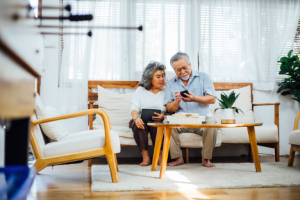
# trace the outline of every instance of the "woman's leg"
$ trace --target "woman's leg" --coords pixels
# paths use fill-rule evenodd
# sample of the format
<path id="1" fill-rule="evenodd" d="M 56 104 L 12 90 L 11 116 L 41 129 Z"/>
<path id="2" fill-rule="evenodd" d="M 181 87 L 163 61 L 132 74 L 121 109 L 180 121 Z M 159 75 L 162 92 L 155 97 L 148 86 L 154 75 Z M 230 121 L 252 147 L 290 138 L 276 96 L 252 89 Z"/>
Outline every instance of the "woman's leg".
<path id="1" fill-rule="evenodd" d="M 145 125 L 144 124 L 145 129 L 139 129 L 135 124 L 133 120 L 131 120 L 129 124 L 129 127 L 133 129 L 132 130 L 134 134 L 134 138 L 141 153 L 143 157 L 143 162 L 138 165 L 142 166 L 147 166 L 152 163 L 151 162 L 148 152 L 148 127 Z"/>

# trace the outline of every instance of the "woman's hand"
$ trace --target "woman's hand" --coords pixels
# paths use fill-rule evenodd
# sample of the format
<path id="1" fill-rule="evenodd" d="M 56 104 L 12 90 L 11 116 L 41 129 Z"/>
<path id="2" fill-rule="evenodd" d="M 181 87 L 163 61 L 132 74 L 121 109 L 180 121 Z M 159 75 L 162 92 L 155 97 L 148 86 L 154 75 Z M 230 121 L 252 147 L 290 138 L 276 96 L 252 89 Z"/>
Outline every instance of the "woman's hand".
<path id="1" fill-rule="evenodd" d="M 134 121 L 136 125 L 139 129 L 145 129 L 143 125 L 144 125 L 144 123 L 142 119 L 138 117 L 134 120 Z"/>
<path id="2" fill-rule="evenodd" d="M 158 115 L 156 116 L 152 116 L 152 119 L 153 121 L 158 120 L 162 121 L 163 120 L 165 115 L 163 114 L 161 114 L 154 112 L 155 115 Z"/>

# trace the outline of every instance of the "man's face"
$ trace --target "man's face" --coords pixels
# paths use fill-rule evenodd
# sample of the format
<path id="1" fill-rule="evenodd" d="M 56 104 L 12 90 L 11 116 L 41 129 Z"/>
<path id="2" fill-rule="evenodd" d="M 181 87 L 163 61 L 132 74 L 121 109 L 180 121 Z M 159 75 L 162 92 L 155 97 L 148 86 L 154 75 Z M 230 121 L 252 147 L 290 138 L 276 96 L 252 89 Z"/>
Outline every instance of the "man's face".
<path id="1" fill-rule="evenodd" d="M 187 63 L 186 59 L 184 58 L 182 58 L 178 60 L 173 62 L 172 65 L 173 63 L 174 70 L 176 74 L 180 79 L 184 81 L 189 80 L 189 78 L 191 75 L 191 65 Z"/>

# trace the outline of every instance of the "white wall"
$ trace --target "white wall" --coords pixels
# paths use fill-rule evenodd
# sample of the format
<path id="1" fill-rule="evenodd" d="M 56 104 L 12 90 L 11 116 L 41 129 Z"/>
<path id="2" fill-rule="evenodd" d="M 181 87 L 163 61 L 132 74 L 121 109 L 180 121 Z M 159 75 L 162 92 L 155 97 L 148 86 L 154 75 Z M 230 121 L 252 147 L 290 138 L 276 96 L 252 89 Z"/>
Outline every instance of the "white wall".
<path id="1" fill-rule="evenodd" d="M 289 154 L 290 145 L 288 143 L 288 138 L 289 134 L 293 129 L 294 119 L 298 111 L 300 111 L 300 105 L 295 101 L 288 98 L 290 97 L 284 97 L 276 93 L 276 90 L 272 91 L 259 91 L 255 90 L 253 94 L 254 96 L 254 103 L 267 103 L 280 102 L 280 113 L 279 117 L 280 121 L 280 155 L 284 155 Z M 59 46 L 59 36 L 45 36 L 45 41 L 52 42 L 56 44 L 54 48 L 45 48 L 44 53 L 45 51 L 44 59 L 45 71 L 41 83 L 41 97 L 45 106 L 51 106 L 57 109 L 59 104 L 58 99 L 58 76 L 59 54 L 60 49 Z M 229 145 L 215 148 L 214 152 L 214 156 L 239 156 L 243 154 L 248 155 L 248 147 L 241 145 Z M 265 106 L 263 107 L 258 107 L 254 108 L 256 121 L 266 124 L 274 124 L 274 106 Z M 122 147 L 122 154 L 119 156 L 139 156 L 140 154 L 136 147 Z M 71 120 L 67 120 L 69 132 L 74 132 L 80 128 Z M 274 155 L 274 149 L 263 147 L 259 147 L 259 152 L 262 153 Z M 43 15 L 50 15 L 59 16 L 59 10 L 53 10 L 51 11 L 43 11 Z M 43 5 L 49 5 L 58 6 L 58 1 L 43 0 Z M 199 156 L 201 154 L 199 149 L 190 149 L 190 156 Z M 58 21 L 48 21 L 44 20 L 43 24 L 58 25 Z M 51 30 L 55 32 L 59 30 Z"/>

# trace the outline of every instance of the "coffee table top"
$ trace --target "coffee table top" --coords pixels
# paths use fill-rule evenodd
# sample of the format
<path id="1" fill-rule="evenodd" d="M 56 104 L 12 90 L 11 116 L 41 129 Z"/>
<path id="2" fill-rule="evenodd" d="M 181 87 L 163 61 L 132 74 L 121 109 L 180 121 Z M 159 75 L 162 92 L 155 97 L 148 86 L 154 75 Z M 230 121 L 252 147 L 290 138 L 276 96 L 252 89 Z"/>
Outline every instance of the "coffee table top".
<path id="1" fill-rule="evenodd" d="M 264 124 L 262 123 L 258 123 L 240 124 L 173 124 L 155 123 L 147 123 L 148 126 L 157 127 L 165 127 L 172 128 L 177 127 L 194 128 L 225 128 L 242 127 L 246 127 L 261 126 Z"/>

